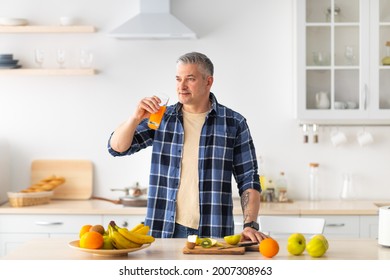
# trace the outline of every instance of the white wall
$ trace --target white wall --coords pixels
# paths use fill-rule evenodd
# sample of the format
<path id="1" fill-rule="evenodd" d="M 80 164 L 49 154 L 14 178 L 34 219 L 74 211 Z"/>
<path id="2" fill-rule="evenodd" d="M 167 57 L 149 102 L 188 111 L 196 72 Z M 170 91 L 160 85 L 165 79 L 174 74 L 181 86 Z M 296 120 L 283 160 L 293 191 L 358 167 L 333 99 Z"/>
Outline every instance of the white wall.
<path id="1" fill-rule="evenodd" d="M 307 194 L 308 164 L 313 161 L 320 162 L 322 199 L 337 199 L 341 186 L 341 172 L 353 173 L 359 199 L 390 199 L 390 189 L 387 182 L 390 165 L 390 135 L 388 127 L 368 128 L 375 136 L 375 144 L 361 149 L 353 138 L 359 128 L 346 128 L 350 141 L 345 147 L 333 148 L 329 141 L 330 127 L 320 128 L 320 144 L 303 144 L 301 130 L 294 119 L 293 18 L 291 0 L 172 0 L 172 12 L 199 35 L 199 40 L 118 40 L 107 37 L 107 32 L 137 13 L 138 2 L 134 0 L 70 0 L 66 1 L 43 0 L 39 1 L 21 0 L 8 1 L 0 0 L 1 16 L 28 18 L 32 24 L 57 24 L 61 15 L 75 16 L 83 24 L 94 24 L 99 32 L 91 34 L 0 34 L 0 53 L 13 53 L 25 67 L 34 67 L 33 50 L 37 47 L 45 49 L 48 55 L 45 67 L 56 67 L 54 52 L 59 47 L 65 47 L 71 55 L 68 66 L 77 67 L 77 51 L 83 47 L 91 48 L 95 55 L 94 66 L 101 71 L 97 76 L 63 77 L 17 76 L 0 76 L 0 137 L 7 138 L 11 145 L 12 163 L 12 189 L 19 190 L 29 185 L 29 170 L 32 159 L 91 159 L 95 167 L 94 195 L 116 198 L 122 194 L 110 192 L 111 187 L 119 188 L 132 185 L 137 181 L 146 187 L 148 180 L 150 149 L 131 157 L 112 158 L 106 150 L 107 139 L 114 128 L 127 118 L 140 98 L 161 91 L 169 92 L 175 101 L 175 62 L 178 56 L 189 51 L 205 52 L 215 63 L 215 82 L 213 90 L 220 102 L 235 109 L 245 115 L 251 128 L 258 155 L 264 157 L 264 169 L 267 175 L 274 177 L 283 169 L 289 178 L 289 196 L 294 199 L 305 199 Z"/>

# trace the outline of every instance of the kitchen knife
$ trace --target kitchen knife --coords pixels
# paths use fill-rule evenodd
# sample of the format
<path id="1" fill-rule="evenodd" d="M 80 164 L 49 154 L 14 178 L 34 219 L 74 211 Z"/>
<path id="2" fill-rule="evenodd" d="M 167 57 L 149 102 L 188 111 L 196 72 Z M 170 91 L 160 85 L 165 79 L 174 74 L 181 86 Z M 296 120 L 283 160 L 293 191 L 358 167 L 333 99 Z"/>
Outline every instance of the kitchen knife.
<path id="1" fill-rule="evenodd" d="M 238 243 L 237 245 L 233 245 L 219 248 L 219 250 L 231 248 L 242 247 L 246 247 L 254 245 L 258 245 L 260 243 L 256 242 L 244 242 L 242 243 Z"/>

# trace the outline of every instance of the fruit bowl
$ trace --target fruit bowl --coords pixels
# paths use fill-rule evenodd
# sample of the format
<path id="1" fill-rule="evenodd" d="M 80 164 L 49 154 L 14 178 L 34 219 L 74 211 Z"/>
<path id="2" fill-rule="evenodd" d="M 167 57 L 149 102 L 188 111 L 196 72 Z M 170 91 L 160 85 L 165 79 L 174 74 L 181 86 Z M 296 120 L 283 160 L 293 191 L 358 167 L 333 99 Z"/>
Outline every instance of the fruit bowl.
<path id="1" fill-rule="evenodd" d="M 147 244 L 143 244 L 142 246 L 138 248 L 120 249 L 94 249 L 80 248 L 79 244 L 79 240 L 74 240 L 76 241 L 71 241 L 68 245 L 72 248 L 83 252 L 90 253 L 94 255 L 103 256 L 124 256 L 129 254 L 127 253 L 129 253 L 141 250 L 148 248 L 151 244 L 152 243 Z"/>

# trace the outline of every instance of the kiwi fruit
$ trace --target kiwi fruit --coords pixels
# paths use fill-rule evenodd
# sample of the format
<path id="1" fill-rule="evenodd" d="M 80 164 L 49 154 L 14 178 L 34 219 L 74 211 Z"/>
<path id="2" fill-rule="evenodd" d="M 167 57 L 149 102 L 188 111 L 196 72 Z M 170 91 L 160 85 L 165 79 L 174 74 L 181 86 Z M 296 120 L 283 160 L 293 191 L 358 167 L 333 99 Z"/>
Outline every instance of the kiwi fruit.
<path id="1" fill-rule="evenodd" d="M 105 231 L 104 227 L 101 225 L 95 225 L 91 227 L 89 231 L 94 231 L 100 233 L 102 235 L 104 235 Z"/>

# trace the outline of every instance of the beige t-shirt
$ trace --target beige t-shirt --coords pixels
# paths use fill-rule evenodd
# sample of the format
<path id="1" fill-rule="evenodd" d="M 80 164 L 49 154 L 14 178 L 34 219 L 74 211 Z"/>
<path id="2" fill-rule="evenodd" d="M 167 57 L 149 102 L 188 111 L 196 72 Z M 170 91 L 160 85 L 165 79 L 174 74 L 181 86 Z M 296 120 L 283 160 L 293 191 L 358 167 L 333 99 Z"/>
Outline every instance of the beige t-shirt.
<path id="1" fill-rule="evenodd" d="M 198 229 L 200 216 L 199 205 L 199 186 L 198 163 L 199 144 L 201 131 L 204 123 L 207 112 L 198 114 L 186 112 L 183 109 L 184 129 L 184 141 L 183 154 L 181 164 L 181 170 L 180 183 L 177 198 L 177 205 L 176 222 L 184 226 L 196 229 Z"/>

